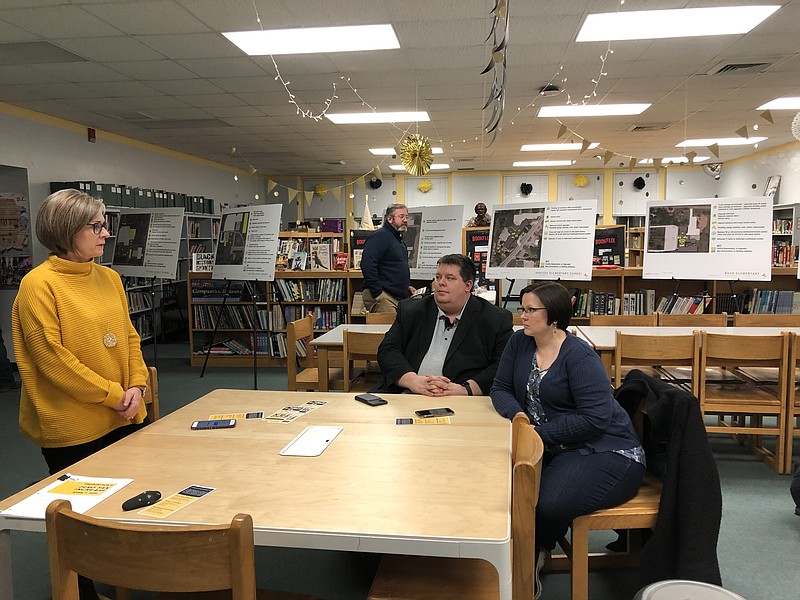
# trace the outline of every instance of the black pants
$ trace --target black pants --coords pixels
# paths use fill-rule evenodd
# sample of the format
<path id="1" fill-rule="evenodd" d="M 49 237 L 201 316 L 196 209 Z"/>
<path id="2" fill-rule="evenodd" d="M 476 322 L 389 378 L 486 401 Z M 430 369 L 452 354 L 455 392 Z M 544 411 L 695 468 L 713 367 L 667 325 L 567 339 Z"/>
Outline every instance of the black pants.
<path id="1" fill-rule="evenodd" d="M 93 441 L 78 445 L 55 448 L 42 448 L 41 450 L 51 475 L 68 467 L 81 460 L 137 431 L 150 422 L 148 418 L 141 424 L 133 424 L 121 427 Z M 93 581 L 78 574 L 79 600 L 99 600 Z"/>

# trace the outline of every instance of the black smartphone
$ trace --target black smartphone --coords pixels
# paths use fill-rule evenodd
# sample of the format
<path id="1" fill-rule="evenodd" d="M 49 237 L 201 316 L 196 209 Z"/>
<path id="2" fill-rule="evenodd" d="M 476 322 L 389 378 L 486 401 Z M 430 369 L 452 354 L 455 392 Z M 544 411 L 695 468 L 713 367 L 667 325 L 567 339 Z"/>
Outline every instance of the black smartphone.
<path id="1" fill-rule="evenodd" d="M 236 419 L 222 419 L 220 420 L 202 420 L 193 422 L 191 426 L 193 430 L 209 429 L 230 428 L 236 426 Z"/>
<path id="2" fill-rule="evenodd" d="M 361 402 L 370 406 L 379 406 L 389 404 L 386 400 L 375 395 L 367 393 L 355 395 L 355 400 Z"/>
<path id="3" fill-rule="evenodd" d="M 425 418 L 448 416 L 455 414 L 451 408 L 433 408 L 435 409 L 430 409 L 418 410 L 414 412 L 418 417 Z"/>

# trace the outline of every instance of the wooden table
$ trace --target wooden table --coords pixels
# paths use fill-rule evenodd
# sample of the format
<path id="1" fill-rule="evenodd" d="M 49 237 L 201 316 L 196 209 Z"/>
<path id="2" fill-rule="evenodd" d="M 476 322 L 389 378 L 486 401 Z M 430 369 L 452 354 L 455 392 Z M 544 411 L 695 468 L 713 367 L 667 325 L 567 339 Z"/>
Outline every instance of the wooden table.
<path id="1" fill-rule="evenodd" d="M 651 336 L 680 335 L 690 335 L 695 331 L 700 330 L 711 333 L 746 336 L 765 335 L 776 335 L 784 331 L 791 331 L 800 333 L 800 327 L 690 327 L 649 326 L 645 327 L 637 326 L 587 326 L 581 325 L 576 328 L 581 336 L 593 347 L 600 357 L 610 379 L 616 344 L 616 331 L 618 330 L 625 334 Z"/>
<path id="2" fill-rule="evenodd" d="M 349 330 L 363 332 L 373 332 L 386 333 L 391 326 L 390 324 L 343 324 L 335 327 L 312 341 L 310 345 L 317 349 L 317 362 L 320 390 L 326 393 L 330 389 L 329 366 L 329 351 L 341 351 L 343 347 L 343 336 L 345 330 Z"/>
<path id="3" fill-rule="evenodd" d="M 450 425 L 394 425 L 395 417 L 410 417 L 418 409 L 446 406 L 446 402 L 416 395 L 385 395 L 387 406 L 369 407 L 342 393 L 273 392 L 217 389 L 133 435 L 68 468 L 75 475 L 134 479 L 133 483 L 89 511 L 90 515 L 109 519 L 171 524 L 228 523 L 237 512 L 252 514 L 256 545 L 486 559 L 498 568 L 502 599 L 511 599 L 510 526 L 510 422 L 496 413 L 488 396 L 460 399 Z M 121 511 L 122 501 L 144 490 L 157 489 L 166 497 L 193 484 L 217 488 L 213 492 L 161 520 Z M 213 414 L 262 410 L 267 414 L 288 405 L 302 404 L 313 398 L 329 403 L 287 424 L 243 419 L 232 429 L 192 431 L 189 423 Z M 338 425 L 344 429 L 319 457 L 283 457 L 277 453 L 308 425 Z M 0 600 L 12 600 L 10 530 L 45 531 L 44 520 L 0 517 Z M 2 510 L 51 482 L 55 475 L 1 502 Z"/>

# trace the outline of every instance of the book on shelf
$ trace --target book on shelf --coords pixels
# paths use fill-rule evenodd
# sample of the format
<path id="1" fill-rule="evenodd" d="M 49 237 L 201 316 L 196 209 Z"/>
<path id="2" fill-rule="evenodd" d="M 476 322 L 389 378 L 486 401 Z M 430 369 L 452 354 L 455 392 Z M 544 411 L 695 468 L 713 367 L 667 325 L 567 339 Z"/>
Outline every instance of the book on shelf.
<path id="1" fill-rule="evenodd" d="M 363 249 L 356 249 L 352 251 L 353 255 L 352 268 L 357 270 L 360 269 L 360 265 L 363 253 Z"/>
<path id="2" fill-rule="evenodd" d="M 306 270 L 307 262 L 307 252 L 299 251 L 294 253 L 291 259 L 291 269 L 295 271 L 301 271 Z"/>
<path id="3" fill-rule="evenodd" d="M 310 270 L 331 270 L 331 244 L 327 243 L 309 243 Z"/>
<path id="4" fill-rule="evenodd" d="M 195 252 L 191 254 L 192 264 L 192 271 L 197 272 L 212 272 L 215 258 L 215 253 L 201 253 Z"/>
<path id="5" fill-rule="evenodd" d="M 363 292 L 355 292 L 353 296 L 351 310 L 351 315 L 356 316 L 360 316 L 366 313 L 366 311 L 363 299 Z"/>
<path id="6" fill-rule="evenodd" d="M 343 252 L 336 252 L 335 257 L 333 265 L 333 269 L 343 271 L 347 270 L 347 265 L 349 257 L 347 253 Z"/>

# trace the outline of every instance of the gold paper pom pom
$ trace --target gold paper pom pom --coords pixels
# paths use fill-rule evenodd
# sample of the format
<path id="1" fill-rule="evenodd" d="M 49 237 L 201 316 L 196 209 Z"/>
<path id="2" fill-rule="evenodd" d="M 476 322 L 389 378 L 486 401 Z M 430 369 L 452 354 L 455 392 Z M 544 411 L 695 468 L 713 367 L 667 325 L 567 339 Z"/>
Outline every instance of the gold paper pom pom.
<path id="1" fill-rule="evenodd" d="M 573 182 L 576 187 L 581 188 L 585 187 L 589 181 L 587 177 L 583 174 L 579 174 L 574 177 Z"/>
<path id="2" fill-rule="evenodd" d="M 328 192 L 328 188 L 326 184 L 322 183 L 316 185 L 314 189 L 314 193 L 318 196 L 322 197 L 326 195 Z"/>
<path id="3" fill-rule="evenodd" d="M 432 184 L 430 180 L 429 179 L 425 179 L 421 181 L 420 181 L 418 185 L 418 190 L 422 192 L 423 193 L 427 193 L 432 188 Z"/>
<path id="4" fill-rule="evenodd" d="M 409 174 L 413 176 L 421 176 L 426 174 L 430 169 L 433 159 L 433 155 L 431 146 L 428 140 L 419 134 L 414 134 L 407 137 L 402 143 L 400 149 L 400 155 L 401 163 Z"/>

